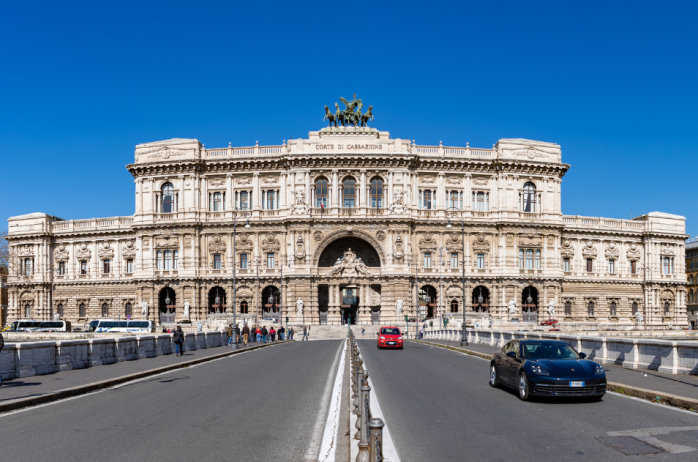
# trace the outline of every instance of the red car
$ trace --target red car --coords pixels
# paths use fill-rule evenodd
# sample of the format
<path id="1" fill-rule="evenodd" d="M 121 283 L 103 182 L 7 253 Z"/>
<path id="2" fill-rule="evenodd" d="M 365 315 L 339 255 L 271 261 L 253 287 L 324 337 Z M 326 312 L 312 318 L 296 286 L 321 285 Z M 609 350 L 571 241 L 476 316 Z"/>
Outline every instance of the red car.
<path id="1" fill-rule="evenodd" d="M 553 325 L 558 323 L 558 321 L 554 319 L 548 319 L 550 320 L 542 321 L 541 324 L 542 326 L 546 326 Z"/>
<path id="2" fill-rule="evenodd" d="M 398 327 L 381 327 L 378 335 L 377 346 L 378 349 L 385 348 L 396 348 L 403 349 L 403 340 L 402 335 Z"/>

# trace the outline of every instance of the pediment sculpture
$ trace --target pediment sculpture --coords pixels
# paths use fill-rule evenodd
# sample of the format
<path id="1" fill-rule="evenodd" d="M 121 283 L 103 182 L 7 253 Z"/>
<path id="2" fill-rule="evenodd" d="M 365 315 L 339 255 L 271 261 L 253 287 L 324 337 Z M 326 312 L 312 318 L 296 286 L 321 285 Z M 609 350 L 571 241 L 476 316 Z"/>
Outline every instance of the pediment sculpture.
<path id="1" fill-rule="evenodd" d="M 349 248 L 344 253 L 343 257 L 338 258 L 331 270 L 326 274 L 329 276 L 355 276 L 360 275 L 371 276 L 371 274 L 360 257 L 357 257 L 355 253 Z"/>
<path id="2" fill-rule="evenodd" d="M 393 256 L 396 260 L 400 260 L 404 257 L 403 244 L 402 239 L 400 235 L 397 235 L 395 240 Z"/>
<path id="3" fill-rule="evenodd" d="M 249 238 L 247 234 L 241 234 L 239 238 L 236 242 L 236 251 L 245 250 L 252 250 L 253 246 L 252 242 Z"/>
<path id="4" fill-rule="evenodd" d="M 210 241 L 208 245 L 209 251 L 214 253 L 223 252 L 226 250 L 226 245 L 221 236 L 219 235 L 214 235 Z"/>
<path id="5" fill-rule="evenodd" d="M 419 242 L 419 248 L 424 251 L 436 251 L 437 245 L 436 241 L 431 233 L 425 233 L 422 238 Z"/>
<path id="6" fill-rule="evenodd" d="M 296 247 L 295 258 L 298 259 L 304 259 L 306 255 L 304 247 L 304 243 L 303 236 L 299 235 L 296 241 Z"/>
<path id="7" fill-rule="evenodd" d="M 64 244 L 60 244 L 54 251 L 54 259 L 57 261 L 67 261 L 69 258 L 69 253 Z"/>
<path id="8" fill-rule="evenodd" d="M 135 242 L 132 240 L 130 240 L 125 242 L 124 246 L 122 249 L 122 255 L 125 257 L 131 257 L 135 256 L 136 251 L 135 250 Z"/>
<path id="9" fill-rule="evenodd" d="M 294 203 L 291 208 L 291 214 L 300 215 L 305 215 L 310 214 L 310 207 L 307 202 L 307 197 L 305 191 L 294 191 Z"/>
<path id="10" fill-rule="evenodd" d="M 155 248 L 179 248 L 179 240 L 176 236 L 168 235 L 158 236 L 155 240 Z"/>
<path id="11" fill-rule="evenodd" d="M 619 254 L 619 251 L 615 243 L 611 242 L 611 244 L 610 242 L 605 250 L 605 257 L 608 258 L 617 258 Z"/>
<path id="12" fill-rule="evenodd" d="M 572 242 L 568 239 L 564 239 L 562 243 L 561 249 L 561 253 L 562 257 L 567 258 L 573 258 L 575 253 L 574 248 L 572 245 Z"/>
<path id="13" fill-rule="evenodd" d="M 76 256 L 78 259 L 85 260 L 89 260 L 91 257 L 91 250 L 87 245 L 86 243 L 81 243 L 76 251 Z"/>
<path id="14" fill-rule="evenodd" d="M 22 246 L 19 252 L 19 254 L 23 256 L 28 255 L 32 255 L 34 254 L 33 247 L 32 245 L 26 245 Z"/>
<path id="15" fill-rule="evenodd" d="M 582 249 L 582 254 L 583 252 L 584 257 L 592 258 L 597 256 L 598 252 L 592 241 L 586 241 Z"/>
<path id="16" fill-rule="evenodd" d="M 100 259 L 109 259 L 113 258 L 114 254 L 114 251 L 109 243 L 110 242 L 105 241 L 99 249 L 99 250 L 98 254 Z"/>
<path id="17" fill-rule="evenodd" d="M 480 251 L 481 252 L 488 252 L 490 248 L 490 244 L 486 237 L 484 233 L 479 233 L 473 242 L 473 250 L 476 252 Z"/>
<path id="18" fill-rule="evenodd" d="M 402 191 L 397 191 L 393 193 L 392 204 L 388 208 L 389 214 L 402 214 L 407 213 L 407 207 L 405 199 L 406 192 Z"/>
<path id="19" fill-rule="evenodd" d="M 519 236 L 519 242 L 521 247 L 542 247 L 542 239 L 540 235 L 531 231 L 523 234 Z"/>
<path id="20" fill-rule="evenodd" d="M 674 250 L 668 246 L 663 246 L 660 252 L 661 255 L 666 255 L 671 256 L 675 255 Z"/>
<path id="21" fill-rule="evenodd" d="M 270 233 L 265 235 L 262 241 L 261 246 L 264 251 L 276 250 L 280 250 L 281 246 L 279 241 L 274 234 Z"/>
<path id="22" fill-rule="evenodd" d="M 637 245 L 633 243 L 627 251 L 626 253 L 628 260 L 635 261 L 636 261 L 640 260 L 641 254 L 641 252 Z"/>

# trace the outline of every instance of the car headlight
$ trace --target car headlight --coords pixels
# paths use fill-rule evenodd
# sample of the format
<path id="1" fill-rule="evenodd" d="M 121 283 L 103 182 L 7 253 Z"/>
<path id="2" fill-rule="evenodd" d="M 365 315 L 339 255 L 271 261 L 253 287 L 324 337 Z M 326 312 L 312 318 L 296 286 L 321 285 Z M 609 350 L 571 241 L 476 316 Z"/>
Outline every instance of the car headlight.
<path id="1" fill-rule="evenodd" d="M 595 374 L 600 376 L 605 375 L 605 371 L 602 365 L 596 365 Z"/>
<path id="2" fill-rule="evenodd" d="M 402 341 L 403 339 L 401 335 L 400 337 L 398 337 L 397 341 L 398 339 L 398 341 Z"/>
<path id="3" fill-rule="evenodd" d="M 381 340 L 385 340 L 385 337 L 381 336 L 380 338 Z"/>
<path id="4" fill-rule="evenodd" d="M 532 372 L 539 375 L 548 376 L 550 375 L 550 372 L 545 368 L 539 365 L 535 364 L 534 363 L 531 367 Z"/>

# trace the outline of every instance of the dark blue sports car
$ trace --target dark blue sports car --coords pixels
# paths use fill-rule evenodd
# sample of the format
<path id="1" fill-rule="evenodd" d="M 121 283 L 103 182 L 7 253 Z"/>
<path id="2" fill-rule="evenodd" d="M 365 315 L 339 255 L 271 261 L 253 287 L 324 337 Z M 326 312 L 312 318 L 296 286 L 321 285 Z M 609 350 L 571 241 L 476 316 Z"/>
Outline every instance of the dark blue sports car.
<path id="1" fill-rule="evenodd" d="M 517 389 L 520 400 L 527 400 L 532 396 L 556 396 L 587 397 L 599 401 L 606 392 L 606 375 L 602 365 L 586 359 L 586 354 L 578 352 L 566 343 L 561 341 L 539 340 L 512 340 L 492 357 L 490 371 L 490 386 L 495 387 L 501 384 Z"/>

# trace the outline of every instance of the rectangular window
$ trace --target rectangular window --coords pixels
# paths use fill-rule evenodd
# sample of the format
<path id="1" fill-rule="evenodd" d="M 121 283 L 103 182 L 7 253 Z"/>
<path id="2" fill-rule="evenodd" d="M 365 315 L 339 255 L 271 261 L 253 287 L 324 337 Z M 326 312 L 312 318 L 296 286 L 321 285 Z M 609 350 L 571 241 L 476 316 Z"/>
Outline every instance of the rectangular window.
<path id="1" fill-rule="evenodd" d="M 164 252 L 164 270 L 168 271 L 171 270 L 171 265 L 172 253 L 169 249 Z"/>
<path id="2" fill-rule="evenodd" d="M 525 268 L 524 257 L 524 251 L 523 249 L 519 249 L 519 265 L 520 269 L 524 269 Z"/>
<path id="3" fill-rule="evenodd" d="M 103 273 L 105 274 L 109 274 L 110 272 L 110 260 L 104 260 L 103 263 Z"/>
<path id="4" fill-rule="evenodd" d="M 453 269 L 457 269 L 458 267 L 458 253 L 451 253 L 451 268 Z"/>
<path id="5" fill-rule="evenodd" d="M 220 270 L 221 268 L 221 255 L 219 254 L 214 254 L 213 259 L 213 268 L 216 270 Z"/>
<path id="6" fill-rule="evenodd" d="M 637 262 L 635 261 L 631 261 L 630 264 L 631 274 L 637 274 Z"/>
<path id="7" fill-rule="evenodd" d="M 535 253 L 535 269 L 540 270 L 541 266 L 541 252 L 540 250 L 536 250 Z"/>
<path id="8" fill-rule="evenodd" d="M 570 259 L 568 258 L 564 258 L 563 261 L 563 271 L 566 272 L 570 272 Z"/>
<path id="9" fill-rule="evenodd" d="M 220 192 L 216 192 L 214 193 L 213 194 L 213 199 L 212 210 L 217 212 L 218 211 L 222 211 L 222 193 Z"/>
<path id="10" fill-rule="evenodd" d="M 425 254 L 424 252 L 424 268 L 431 268 L 431 254 L 430 252 L 426 252 Z"/>
<path id="11" fill-rule="evenodd" d="M 240 268 L 243 269 L 247 269 L 248 267 L 248 258 L 247 254 L 240 254 Z"/>
<path id="12" fill-rule="evenodd" d="M 239 209 L 242 210 L 248 210 L 250 205 L 249 200 L 249 195 L 248 191 L 241 191 L 239 194 Z"/>
<path id="13" fill-rule="evenodd" d="M 275 267 L 275 257 L 274 253 L 268 253 L 267 256 L 267 268 L 272 269 Z"/>
<path id="14" fill-rule="evenodd" d="M 488 211 L 489 207 L 489 193 L 485 192 L 473 192 L 473 210 L 478 211 Z"/>
<path id="15" fill-rule="evenodd" d="M 87 261 L 81 261 L 80 264 L 80 274 L 85 275 L 89 272 L 88 271 Z"/>
<path id="16" fill-rule="evenodd" d="M 423 196 L 423 207 L 421 208 L 428 210 L 432 209 L 432 191 L 430 190 L 423 190 L 422 194 Z"/>
<path id="17" fill-rule="evenodd" d="M 531 249 L 527 249 L 526 252 L 526 269 L 530 270 L 533 269 L 533 250 Z"/>
<path id="18" fill-rule="evenodd" d="M 674 270 L 674 259 L 671 257 L 663 257 L 662 261 L 663 259 L 662 271 L 664 275 L 668 275 L 673 274 Z"/>
<path id="19" fill-rule="evenodd" d="M 589 258 L 587 258 L 586 261 L 586 270 L 588 273 L 592 273 L 593 271 L 593 259 Z"/>
<path id="20" fill-rule="evenodd" d="M 25 276 L 31 276 L 33 273 L 33 266 L 32 264 L 33 262 L 31 258 L 25 258 L 24 261 L 24 272 Z"/>
<path id="21" fill-rule="evenodd" d="M 58 267 L 58 275 L 62 276 L 65 275 L 65 262 L 59 262 Z"/>
<path id="22" fill-rule="evenodd" d="M 176 270 L 178 269 L 178 250 L 174 250 L 173 253 L 173 269 Z"/>
<path id="23" fill-rule="evenodd" d="M 266 192 L 266 209 L 271 210 L 276 209 L 275 205 L 276 203 L 275 198 L 276 196 L 275 191 L 271 190 L 267 191 Z"/>
<path id="24" fill-rule="evenodd" d="M 126 273 L 133 273 L 133 261 L 132 259 L 128 259 L 126 262 Z"/>
<path id="25" fill-rule="evenodd" d="M 484 254 L 477 254 L 477 268 L 480 269 L 484 269 L 485 267 L 485 258 Z"/>
<path id="26" fill-rule="evenodd" d="M 156 270 L 161 271 L 163 268 L 162 251 L 157 251 L 156 256 Z"/>
<path id="27" fill-rule="evenodd" d="M 615 263 L 614 259 L 609 259 L 608 262 L 609 267 L 608 268 L 609 274 L 615 274 Z"/>

